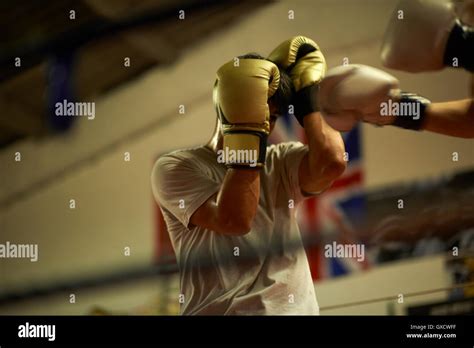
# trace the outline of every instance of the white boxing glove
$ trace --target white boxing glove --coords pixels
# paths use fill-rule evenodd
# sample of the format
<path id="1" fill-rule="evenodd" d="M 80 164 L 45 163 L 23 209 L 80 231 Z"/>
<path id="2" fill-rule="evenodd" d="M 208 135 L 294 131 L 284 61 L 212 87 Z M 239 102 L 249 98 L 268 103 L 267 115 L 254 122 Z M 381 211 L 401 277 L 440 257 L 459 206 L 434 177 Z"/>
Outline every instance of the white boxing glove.
<path id="1" fill-rule="evenodd" d="M 457 18 L 453 2 L 446 0 L 401 0 L 397 6 L 390 20 L 386 31 L 381 50 L 381 58 L 384 65 L 389 68 L 413 72 L 432 71 L 439 70 L 447 66 L 458 68 L 464 68 L 469 71 L 474 71 L 474 31 L 472 27 L 463 25 Z"/>
<path id="2" fill-rule="evenodd" d="M 378 125 L 392 125 L 404 128 L 416 130 L 421 129 L 425 107 L 430 102 L 422 97 L 412 94 L 401 92 L 399 88 L 399 81 L 391 75 L 378 69 L 364 65 L 351 64 L 336 67 L 329 70 L 319 86 L 317 100 L 320 111 L 327 123 L 333 128 L 340 131 L 349 131 L 360 121 Z"/>

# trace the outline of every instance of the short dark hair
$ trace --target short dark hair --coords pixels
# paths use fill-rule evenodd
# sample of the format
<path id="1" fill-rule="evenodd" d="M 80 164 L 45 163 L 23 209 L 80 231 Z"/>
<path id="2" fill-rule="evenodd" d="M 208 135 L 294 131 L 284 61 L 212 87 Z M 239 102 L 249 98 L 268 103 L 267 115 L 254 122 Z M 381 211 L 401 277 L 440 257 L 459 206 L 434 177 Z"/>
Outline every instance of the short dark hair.
<path id="1" fill-rule="evenodd" d="M 276 64 L 278 66 L 280 74 L 280 82 L 279 86 L 277 90 L 274 94 L 269 100 L 271 102 L 276 106 L 278 110 L 280 115 L 286 115 L 288 112 L 288 108 L 291 102 L 293 95 L 294 89 L 292 81 L 288 73 L 281 67 Z M 251 52 L 237 57 L 237 58 L 242 59 L 259 59 L 270 60 L 266 58 L 255 52 Z"/>

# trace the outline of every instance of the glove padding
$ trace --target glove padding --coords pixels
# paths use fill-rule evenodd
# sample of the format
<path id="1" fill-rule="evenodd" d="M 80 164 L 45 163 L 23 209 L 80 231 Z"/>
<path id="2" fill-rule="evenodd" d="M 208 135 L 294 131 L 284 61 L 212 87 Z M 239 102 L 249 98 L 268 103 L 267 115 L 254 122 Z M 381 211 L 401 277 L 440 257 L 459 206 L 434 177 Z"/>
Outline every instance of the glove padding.
<path id="1" fill-rule="evenodd" d="M 223 152 L 232 156 L 225 156 L 225 162 L 227 166 L 232 167 L 246 168 L 261 167 L 265 162 L 267 138 L 270 130 L 268 99 L 275 93 L 279 85 L 280 77 L 278 67 L 270 61 L 259 59 L 240 59 L 239 64 L 235 65 L 233 60 L 221 66 L 217 73 L 213 96 L 216 109 L 222 124 L 223 140 Z"/>
<path id="2" fill-rule="evenodd" d="M 394 77 L 377 69 L 362 65 L 342 65 L 329 70 L 326 76 L 320 84 L 320 88 L 318 96 L 318 103 L 321 112 L 327 123 L 333 128 L 340 131 L 348 131 L 354 127 L 358 121 L 362 121 L 365 115 L 380 114 L 380 106 L 382 102 L 386 102 L 389 98 L 391 91 L 398 88 L 398 80 Z"/>
<path id="3" fill-rule="evenodd" d="M 325 59 L 318 45 L 312 40 L 303 36 L 297 36 L 283 42 L 271 52 L 268 58 L 286 71 L 290 76 L 294 85 L 295 93 L 292 103 L 294 107 L 294 114 L 301 126 L 303 126 L 303 117 L 310 113 L 318 110 L 314 96 L 317 90 L 317 86 L 324 76 L 326 69 L 326 64 Z"/>
<path id="4" fill-rule="evenodd" d="M 420 129 L 425 106 L 428 100 L 413 94 L 402 93 L 399 88 L 399 81 L 391 75 L 378 69 L 369 66 L 353 64 L 340 66 L 330 69 L 320 85 L 318 96 L 318 103 L 321 113 L 328 124 L 333 128 L 340 131 L 349 131 L 360 121 L 366 122 L 377 125 L 392 125 L 412 129 Z M 413 114 L 404 115 L 405 111 L 413 112 Z"/>
<path id="5" fill-rule="evenodd" d="M 463 25 L 456 17 L 454 5 L 451 1 L 443 0 L 401 0 L 394 11 L 387 28 L 381 50 L 381 58 L 384 65 L 389 68 L 412 72 L 433 71 L 442 69 L 446 66 L 455 67 L 463 67 L 472 72 L 474 68 L 474 29 Z"/>

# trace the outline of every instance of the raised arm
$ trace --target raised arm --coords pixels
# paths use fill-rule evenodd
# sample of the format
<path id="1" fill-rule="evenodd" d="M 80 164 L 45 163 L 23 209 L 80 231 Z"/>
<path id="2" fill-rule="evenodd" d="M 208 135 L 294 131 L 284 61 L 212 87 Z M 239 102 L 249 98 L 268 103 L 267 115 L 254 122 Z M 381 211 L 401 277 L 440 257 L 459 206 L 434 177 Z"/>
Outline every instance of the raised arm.
<path id="1" fill-rule="evenodd" d="M 228 168 L 225 178 L 217 195 L 211 198 L 198 208 L 191 218 L 191 223 L 200 226 L 210 229 L 218 233 L 234 235 L 241 235 L 249 232 L 257 211 L 260 192 L 260 170 L 265 164 L 267 138 L 270 131 L 270 112 L 268 104 L 268 100 L 276 91 L 279 85 L 279 71 L 276 65 L 267 60 L 259 59 L 241 59 L 238 64 L 233 61 L 223 65 L 218 72 L 214 93 L 214 97 L 219 118 L 222 125 L 222 149 L 217 150 L 231 156 L 218 156 Z M 240 159 L 239 154 L 247 155 Z"/>
<path id="2" fill-rule="evenodd" d="M 200 226 L 225 235 L 244 235 L 250 231 L 252 223 L 257 211 L 260 192 L 260 170 L 228 169 L 224 180 L 218 193 L 210 198 L 194 212 L 190 220 L 193 225 Z"/>
<path id="3" fill-rule="evenodd" d="M 317 91 L 326 71 L 326 64 L 325 59 L 318 45 L 312 40 L 303 36 L 296 36 L 283 42 L 270 53 L 269 59 L 288 72 L 293 82 L 295 93 L 292 103 L 294 108 L 293 112 L 300 125 L 304 127 L 308 142 L 309 151 L 302 159 L 299 169 L 299 177 L 300 187 L 303 193 L 309 194 L 321 192 L 330 186 L 334 180 L 344 172 L 346 165 L 344 158 L 344 145 L 340 133 L 328 126 L 319 113 L 316 101 Z"/>
<path id="4" fill-rule="evenodd" d="M 344 171 L 346 167 L 346 162 L 344 158 L 345 147 L 340 133 L 329 126 L 319 114 L 315 112 L 304 117 L 304 127 L 308 142 L 309 151 L 303 158 L 300 164 L 299 171 L 299 177 L 300 187 L 303 193 L 317 193 L 323 191 L 332 185 L 333 181 L 339 177 Z"/>

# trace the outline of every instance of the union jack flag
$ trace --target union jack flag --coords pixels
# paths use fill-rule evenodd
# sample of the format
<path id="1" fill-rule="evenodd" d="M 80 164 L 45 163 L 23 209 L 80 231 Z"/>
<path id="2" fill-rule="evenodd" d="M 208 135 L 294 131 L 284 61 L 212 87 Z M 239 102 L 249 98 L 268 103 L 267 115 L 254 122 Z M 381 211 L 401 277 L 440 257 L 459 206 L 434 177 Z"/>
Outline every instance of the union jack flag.
<path id="1" fill-rule="evenodd" d="M 309 262 L 313 279 L 318 280 L 333 277 L 368 268 L 369 263 L 366 257 L 363 261 L 359 261 L 355 258 L 331 258 L 325 257 L 325 245 L 335 242 L 341 245 L 361 243 L 356 234 L 356 228 L 360 221 L 363 221 L 366 209 L 366 204 L 363 192 L 363 172 L 361 162 L 360 140 L 361 130 L 359 125 L 349 132 L 343 134 L 347 155 L 348 165 L 344 174 L 334 182 L 332 186 L 320 195 L 307 199 L 301 203 L 297 213 L 297 217 L 301 232 L 304 238 Z M 277 143 L 284 141 L 299 141 L 306 143 L 304 129 L 295 122 L 294 118 L 288 115 L 281 118 L 270 138 L 270 142 Z"/>

